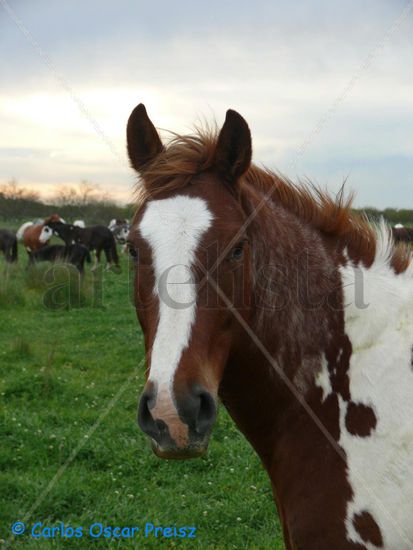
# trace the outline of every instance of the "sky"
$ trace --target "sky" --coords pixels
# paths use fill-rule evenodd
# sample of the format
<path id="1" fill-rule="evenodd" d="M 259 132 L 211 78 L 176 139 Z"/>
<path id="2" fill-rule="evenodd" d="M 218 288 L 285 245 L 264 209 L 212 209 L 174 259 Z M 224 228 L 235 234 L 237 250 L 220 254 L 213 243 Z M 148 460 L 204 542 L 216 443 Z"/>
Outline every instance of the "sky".
<path id="1" fill-rule="evenodd" d="M 295 2 L 264 0 L 163 1 L 150 2 L 122 0 L 57 1 L 0 0 L 0 184 L 14 179 L 48 199 L 61 187 L 88 180 L 120 202 L 129 202 L 136 179 L 126 157 L 125 131 L 127 119 L 133 107 L 142 101 L 165 140 L 169 136 L 165 130 L 188 133 L 194 124 L 205 119 L 222 124 L 228 107 L 242 113 L 252 130 L 254 162 L 277 170 L 295 180 L 305 178 L 335 193 L 346 178 L 346 188 L 356 192 L 356 206 L 413 208 L 413 4 L 405 0 L 299 0 Z"/>

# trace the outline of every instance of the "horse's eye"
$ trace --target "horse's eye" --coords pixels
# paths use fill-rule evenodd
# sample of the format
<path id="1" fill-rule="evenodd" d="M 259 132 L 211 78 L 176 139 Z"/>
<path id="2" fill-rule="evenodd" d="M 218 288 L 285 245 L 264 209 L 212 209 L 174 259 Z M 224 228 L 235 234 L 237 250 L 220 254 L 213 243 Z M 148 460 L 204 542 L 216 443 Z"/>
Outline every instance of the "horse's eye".
<path id="1" fill-rule="evenodd" d="M 243 258 L 244 248 L 244 243 L 240 243 L 234 247 L 230 253 L 229 258 L 230 260 L 235 261 L 239 261 Z"/>

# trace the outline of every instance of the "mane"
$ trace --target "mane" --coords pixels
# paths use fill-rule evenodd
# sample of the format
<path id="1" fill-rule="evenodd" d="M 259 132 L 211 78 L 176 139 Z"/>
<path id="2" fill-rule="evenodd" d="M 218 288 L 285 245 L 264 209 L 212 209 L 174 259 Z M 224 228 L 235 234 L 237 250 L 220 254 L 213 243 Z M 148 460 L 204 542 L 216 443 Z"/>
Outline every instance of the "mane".
<path id="1" fill-rule="evenodd" d="M 375 258 L 378 241 L 384 232 L 372 223 L 366 215 L 352 211 L 353 194 L 345 195 L 344 184 L 338 193 L 334 196 L 309 181 L 302 181 L 297 184 L 277 172 L 251 164 L 250 168 L 239 181 L 240 197 L 250 203 L 253 207 L 262 202 L 271 203 L 280 206 L 317 230 L 327 238 L 338 240 L 355 263 L 362 261 L 366 266 L 370 266 Z M 142 169 L 143 186 L 139 186 L 136 190 L 138 209 L 147 201 L 166 191 L 172 191 L 181 189 L 188 185 L 195 176 L 214 168 L 214 157 L 218 135 L 217 127 L 207 127 L 202 128 L 196 127 L 192 135 L 181 135 L 173 133 L 167 147 Z M 406 271 L 412 261 L 411 249 L 406 244 L 395 244 L 391 235 L 389 235 L 390 243 L 388 262 L 397 274 Z"/>

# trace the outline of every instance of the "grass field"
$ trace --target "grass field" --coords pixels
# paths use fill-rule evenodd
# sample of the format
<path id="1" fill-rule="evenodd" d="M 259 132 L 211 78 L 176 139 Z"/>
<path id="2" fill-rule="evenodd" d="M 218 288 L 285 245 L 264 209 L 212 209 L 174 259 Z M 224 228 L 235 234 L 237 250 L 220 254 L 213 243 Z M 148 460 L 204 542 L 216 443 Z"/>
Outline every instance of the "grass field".
<path id="1" fill-rule="evenodd" d="M 78 287 L 77 279 L 62 266 L 53 273 L 48 265 L 27 271 L 25 251 L 21 249 L 18 266 L 8 266 L 0 257 L 0 382 L 1 404 L 0 497 L 0 539 L 14 547 L 37 548 L 74 546 L 85 549 L 95 545 L 116 548 L 192 547 L 197 548 L 250 549 L 283 548 L 269 481 L 256 455 L 221 407 L 207 455 L 201 459 L 185 462 L 160 461 L 151 453 L 147 439 L 139 430 L 136 423 L 138 396 L 143 386 L 143 367 L 137 368 L 143 356 L 142 337 L 129 296 L 131 283 L 126 259 L 122 257 L 122 274 L 103 273 L 101 280 L 88 272 L 82 287 Z M 139 533 L 132 539 L 101 538 L 92 540 L 87 532 L 88 526 L 96 522 L 113 526 L 145 526 L 147 521 L 159 526 L 196 526 L 196 539 L 146 537 Z M 84 526 L 83 538 L 54 538 L 35 540 L 27 533 L 35 522 L 42 522 L 44 526 Z M 18 520 L 26 522 L 27 532 L 10 540 L 11 525 Z"/>

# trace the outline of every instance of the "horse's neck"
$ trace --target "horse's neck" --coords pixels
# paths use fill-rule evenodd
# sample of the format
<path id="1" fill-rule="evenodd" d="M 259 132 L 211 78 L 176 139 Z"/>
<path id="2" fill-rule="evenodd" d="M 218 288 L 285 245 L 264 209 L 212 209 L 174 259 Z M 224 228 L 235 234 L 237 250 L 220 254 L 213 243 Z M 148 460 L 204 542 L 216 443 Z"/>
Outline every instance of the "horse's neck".
<path id="1" fill-rule="evenodd" d="M 344 322 L 340 276 L 335 266 L 334 251 L 319 235 L 316 231 L 301 224 L 290 215 L 277 212 L 277 228 L 268 223 L 268 235 L 265 227 L 258 228 L 259 237 L 251 240 L 254 252 L 264 265 L 255 265 L 253 308 L 249 329 L 240 329 L 242 333 L 229 361 L 221 387 L 221 394 L 224 402 L 240 427 L 246 434 L 260 455 L 267 468 L 271 469 L 273 453 L 284 433 L 303 412 L 294 393 L 320 401 L 322 396 L 326 361 L 337 362 L 336 388 L 344 395 L 349 394 L 345 379 L 340 379 L 340 363 L 337 359 L 341 350 L 343 360 L 348 359 L 349 345 L 344 333 Z"/>
<path id="2" fill-rule="evenodd" d="M 335 250 L 313 230 L 279 212 L 276 231 L 269 225 L 267 235 L 262 227 L 260 236 L 252 240 L 252 247 L 264 264 L 275 267 L 270 273 L 260 272 L 256 265 L 253 315 L 246 334 L 241 334 L 228 362 L 220 388 L 221 398 L 234 420 L 258 453 L 270 476 L 287 542 L 289 535 L 289 524 L 292 513 L 303 519 L 310 517 L 305 509 L 313 497 L 320 496 L 320 487 L 328 485 L 328 479 L 334 479 L 339 495 L 334 504 L 317 502 L 315 509 L 322 504 L 330 507 L 321 520 L 334 525 L 339 538 L 345 537 L 344 523 L 337 525 L 337 507 L 342 517 L 345 513 L 346 502 L 351 493 L 339 455 L 330 450 L 323 434 L 305 410 L 297 397 L 302 397 L 332 436 L 338 439 L 339 395 L 348 396 L 348 381 L 343 372 L 343 364 L 348 358 L 350 345 L 345 336 L 340 277 L 335 264 Z M 332 384 L 338 393 L 322 400 Z M 314 524 L 321 519 L 312 516 Z M 327 372 L 327 362 L 333 373 Z M 338 540 L 331 540 L 331 548 Z M 325 467 L 317 469 L 322 462 Z"/>

